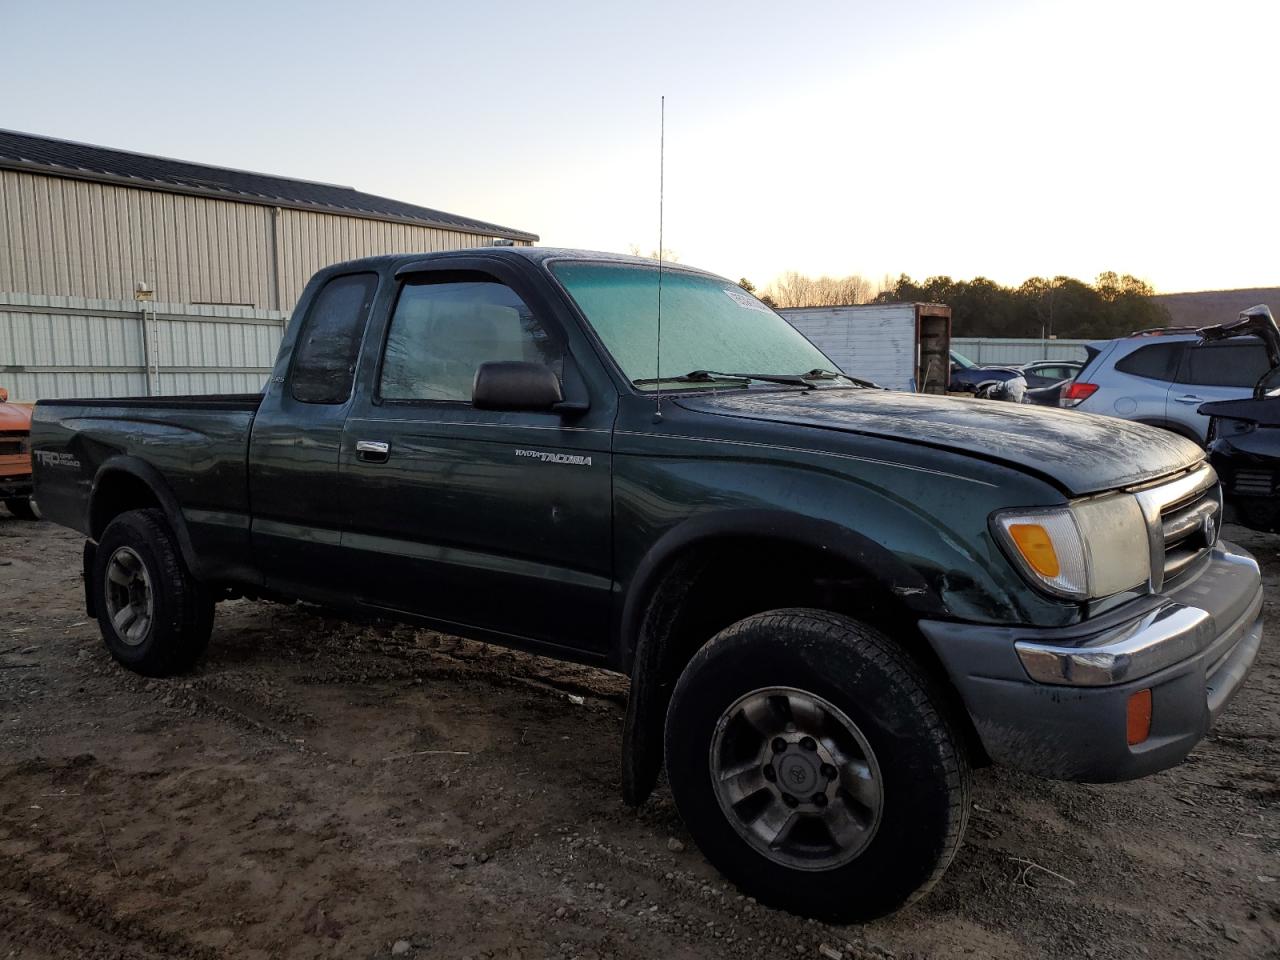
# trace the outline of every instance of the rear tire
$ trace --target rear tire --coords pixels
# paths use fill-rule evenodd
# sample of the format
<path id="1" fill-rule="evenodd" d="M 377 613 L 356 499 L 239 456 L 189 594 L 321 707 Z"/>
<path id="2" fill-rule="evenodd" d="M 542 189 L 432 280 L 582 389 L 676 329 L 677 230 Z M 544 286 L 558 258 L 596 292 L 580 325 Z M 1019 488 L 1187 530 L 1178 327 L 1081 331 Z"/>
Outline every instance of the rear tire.
<path id="1" fill-rule="evenodd" d="M 791 609 L 755 615 L 722 631 L 693 657 L 677 682 L 666 721 L 666 765 L 677 808 L 702 852 L 731 882 L 763 903 L 832 922 L 861 922 L 888 914 L 924 895 L 941 876 L 959 848 L 969 813 L 970 772 L 962 742 L 927 674 L 901 649 L 877 631 L 846 617 L 819 610 Z"/>
<path id="2" fill-rule="evenodd" d="M 30 521 L 34 521 L 39 519 L 29 497 L 7 498 L 4 503 L 8 510 L 15 518 Z"/>
<path id="3" fill-rule="evenodd" d="M 207 590 L 185 569 L 174 533 L 162 511 L 155 508 L 125 512 L 108 524 L 95 553 L 91 587 L 100 630 L 109 652 L 118 662 L 143 675 L 158 677 L 189 671 L 206 648 L 212 629 L 214 604 Z"/>

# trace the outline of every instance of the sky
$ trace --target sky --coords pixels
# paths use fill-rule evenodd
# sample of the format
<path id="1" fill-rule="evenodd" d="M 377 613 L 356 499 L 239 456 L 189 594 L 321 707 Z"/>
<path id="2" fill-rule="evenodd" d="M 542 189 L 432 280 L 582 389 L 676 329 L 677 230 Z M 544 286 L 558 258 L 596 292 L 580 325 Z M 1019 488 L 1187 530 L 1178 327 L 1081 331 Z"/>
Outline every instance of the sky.
<path id="1" fill-rule="evenodd" d="M 484 2 L 127 2 L 0 1 L 5 68 L 0 90 L 0 127 L 238 168 L 331 182 L 537 233 L 544 245 L 647 252 L 659 246 L 659 97 L 666 97 L 664 245 L 682 261 L 763 286 L 784 271 L 834 275 L 987 277 L 1011 285 L 1035 275 L 1093 278 L 1104 269 L 1136 274 L 1163 292 L 1280 285 L 1280 125 L 1277 121 L 1279 2 L 1098 0 L 989 2 L 706 3 Z"/>

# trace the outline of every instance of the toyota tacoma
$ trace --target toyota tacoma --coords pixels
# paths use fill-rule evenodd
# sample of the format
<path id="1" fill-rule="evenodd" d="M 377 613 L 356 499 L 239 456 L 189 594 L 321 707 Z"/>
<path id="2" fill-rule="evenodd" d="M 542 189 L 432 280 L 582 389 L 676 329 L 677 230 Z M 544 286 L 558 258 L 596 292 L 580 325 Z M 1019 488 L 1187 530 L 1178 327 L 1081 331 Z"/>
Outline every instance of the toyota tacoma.
<path id="1" fill-rule="evenodd" d="M 322 269 L 304 290 L 262 395 L 39 402 L 32 429 L 36 498 L 45 517 L 84 533 L 85 599 L 114 658 L 153 677 L 191 669 L 208 643 L 217 601 L 237 596 L 301 601 L 413 623 L 623 672 L 630 677 L 620 786 L 628 803 L 643 803 L 664 767 L 676 805 L 701 850 L 735 885 L 763 902 L 832 921 L 868 920 L 912 902 L 939 880 L 963 839 L 973 767 L 999 763 L 1051 778 L 1098 782 L 1140 777 L 1179 763 L 1198 742 L 1244 680 L 1261 644 L 1262 588 L 1256 561 L 1220 536 L 1221 489 L 1199 445 L 1164 430 L 1078 412 L 884 391 L 846 375 L 774 311 L 730 281 L 680 265 L 561 249 L 500 248 L 358 260 Z"/>

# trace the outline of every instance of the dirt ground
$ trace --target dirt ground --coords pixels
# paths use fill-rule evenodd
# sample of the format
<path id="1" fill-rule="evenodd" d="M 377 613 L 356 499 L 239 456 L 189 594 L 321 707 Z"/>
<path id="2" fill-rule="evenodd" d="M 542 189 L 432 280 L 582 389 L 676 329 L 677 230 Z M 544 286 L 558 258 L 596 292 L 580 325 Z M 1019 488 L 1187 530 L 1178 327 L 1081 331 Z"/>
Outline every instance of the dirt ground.
<path id="1" fill-rule="evenodd" d="M 81 607 L 78 537 L 61 527 L 0 519 L 0 958 L 182 957 L 687 958 L 1135 957 L 1280 957 L 1280 654 L 1270 638 L 1247 687 L 1186 764 L 1143 781 L 1110 786 L 1061 785 L 991 768 L 978 772 L 968 839 L 946 877 L 926 900 L 894 917 L 861 927 L 830 927 L 760 907 L 727 886 L 697 853 L 664 788 L 636 814 L 620 803 L 619 758 L 625 684 L 620 677 L 418 630 L 347 625 L 306 608 L 239 602 L 221 606 L 209 656 L 196 673 L 179 681 L 146 681 L 114 665 Z M 1280 539 L 1229 528 L 1265 564 L 1270 623 L 1280 623 Z"/>

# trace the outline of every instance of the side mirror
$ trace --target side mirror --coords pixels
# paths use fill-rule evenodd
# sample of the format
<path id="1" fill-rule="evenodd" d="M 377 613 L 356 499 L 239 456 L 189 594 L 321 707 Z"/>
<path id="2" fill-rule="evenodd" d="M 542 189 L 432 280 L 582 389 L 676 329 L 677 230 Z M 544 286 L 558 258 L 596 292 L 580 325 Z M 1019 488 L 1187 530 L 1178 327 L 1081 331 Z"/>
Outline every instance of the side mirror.
<path id="1" fill-rule="evenodd" d="M 549 411 L 564 400 L 560 383 L 553 370 L 543 364 L 524 361 L 497 361 L 482 363 L 477 370 L 473 384 L 472 405 L 478 409 L 517 411 Z"/>

